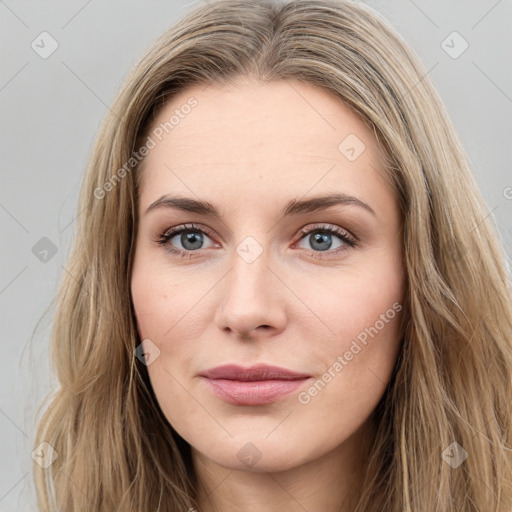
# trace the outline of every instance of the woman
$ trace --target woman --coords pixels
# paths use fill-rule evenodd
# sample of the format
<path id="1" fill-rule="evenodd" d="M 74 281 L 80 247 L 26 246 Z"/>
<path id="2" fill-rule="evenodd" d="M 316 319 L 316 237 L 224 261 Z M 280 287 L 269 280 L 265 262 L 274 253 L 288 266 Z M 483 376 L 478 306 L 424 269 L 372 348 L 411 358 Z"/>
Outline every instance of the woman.
<path id="1" fill-rule="evenodd" d="M 51 464 L 34 464 L 40 510 L 93 511 L 274 511 L 502 511 L 512 507 L 510 447 L 512 409 L 511 298 L 502 248 L 473 179 L 468 159 L 438 95 L 414 53 L 384 19 L 366 6 L 343 0 L 297 0 L 284 3 L 220 0 L 197 7 L 159 39 L 127 78 L 103 124 L 89 162 L 80 197 L 77 239 L 60 288 L 51 349 L 61 385 L 41 419 L 36 444 L 54 450 Z"/>

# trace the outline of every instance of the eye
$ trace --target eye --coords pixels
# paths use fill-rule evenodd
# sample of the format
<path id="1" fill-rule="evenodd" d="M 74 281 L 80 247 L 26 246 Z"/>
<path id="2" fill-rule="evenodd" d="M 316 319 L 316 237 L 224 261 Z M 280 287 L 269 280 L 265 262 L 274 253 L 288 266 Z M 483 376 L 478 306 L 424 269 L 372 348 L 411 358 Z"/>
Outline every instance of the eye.
<path id="1" fill-rule="evenodd" d="M 327 252 L 330 254 L 337 254 L 348 250 L 357 245 L 357 240 L 347 232 L 336 226 L 326 225 L 315 225 L 312 229 L 306 230 L 301 230 L 301 235 L 303 235 L 299 242 L 305 241 L 313 248 L 313 252 L 312 256 L 316 258 L 324 258 L 324 256 L 318 253 Z M 333 236 L 338 238 L 341 243 L 333 248 Z"/>
<path id="2" fill-rule="evenodd" d="M 310 244 L 311 249 L 301 247 L 301 249 L 308 250 L 313 258 L 326 258 L 322 253 L 326 253 L 331 255 L 340 253 L 348 250 L 357 245 L 357 240 L 347 232 L 336 226 L 322 224 L 313 226 L 310 230 L 301 230 L 299 234 L 303 235 L 299 241 L 299 243 L 304 241 Z M 192 224 L 173 227 L 167 230 L 158 237 L 156 241 L 159 245 L 163 246 L 170 252 L 179 256 L 191 258 L 199 255 L 194 253 L 206 248 L 204 244 L 205 237 L 210 239 L 209 230 Z M 338 238 L 338 244 L 333 247 L 333 237 Z M 176 244 L 181 244 L 181 247 L 176 247 Z"/>
<path id="3" fill-rule="evenodd" d="M 204 248 L 204 240 L 205 236 L 209 238 L 206 231 L 202 228 L 197 227 L 193 224 L 187 225 L 177 226 L 166 231 L 157 239 L 157 243 L 167 248 L 170 252 L 179 254 L 184 257 L 194 257 L 192 253 Z M 181 244 L 181 247 L 175 247 L 176 242 L 177 243 Z"/>

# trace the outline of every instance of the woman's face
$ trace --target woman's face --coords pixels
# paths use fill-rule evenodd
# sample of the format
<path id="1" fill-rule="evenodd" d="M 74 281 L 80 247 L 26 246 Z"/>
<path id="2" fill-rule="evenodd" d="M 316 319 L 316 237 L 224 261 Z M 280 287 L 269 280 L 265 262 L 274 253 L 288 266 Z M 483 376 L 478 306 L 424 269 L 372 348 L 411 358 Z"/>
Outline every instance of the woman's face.
<path id="1" fill-rule="evenodd" d="M 389 380 L 400 347 L 400 323 L 405 284 L 400 233 L 400 216 L 394 193 L 382 177 L 382 155 L 370 129 L 340 101 L 322 89 L 292 81 L 265 84 L 244 80 L 233 86 L 194 87 L 180 93 L 159 112 L 149 137 L 138 207 L 139 222 L 131 289 L 139 332 L 146 353 L 150 379 L 163 414 L 199 457 L 227 468 L 272 471 L 288 469 L 325 456 L 342 447 L 363 427 L 380 399 Z M 256 365 L 274 365 L 295 373 L 291 375 L 243 371 Z M 226 372 L 204 374 L 221 365 L 242 366 L 242 374 Z M 170 233 L 175 227 L 187 231 Z"/>

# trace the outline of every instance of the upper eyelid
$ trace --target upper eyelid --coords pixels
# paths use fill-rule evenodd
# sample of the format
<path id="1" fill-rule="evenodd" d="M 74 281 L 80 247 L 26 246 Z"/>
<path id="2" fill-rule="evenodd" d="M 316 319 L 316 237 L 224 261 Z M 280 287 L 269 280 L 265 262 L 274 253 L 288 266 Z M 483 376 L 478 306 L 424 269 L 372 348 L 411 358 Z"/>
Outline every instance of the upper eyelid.
<path id="1" fill-rule="evenodd" d="M 203 226 L 199 224 L 194 224 L 194 226 L 190 226 L 188 222 L 187 224 L 178 225 L 168 229 L 163 233 L 165 234 L 169 233 L 175 236 L 181 232 L 186 231 L 198 231 L 203 232 L 211 237 L 212 230 Z"/>

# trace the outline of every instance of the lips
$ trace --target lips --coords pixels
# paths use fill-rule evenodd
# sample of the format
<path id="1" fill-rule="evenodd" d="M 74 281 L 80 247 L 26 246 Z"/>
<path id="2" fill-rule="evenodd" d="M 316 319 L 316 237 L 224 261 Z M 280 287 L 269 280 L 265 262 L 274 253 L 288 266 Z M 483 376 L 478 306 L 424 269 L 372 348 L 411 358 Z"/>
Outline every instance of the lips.
<path id="1" fill-rule="evenodd" d="M 264 405 L 275 401 L 296 390 L 304 384 L 311 376 L 284 368 L 267 365 L 258 365 L 247 368 L 231 364 L 217 367 L 204 371 L 200 375 L 210 391 L 226 402 L 237 405 Z"/>

